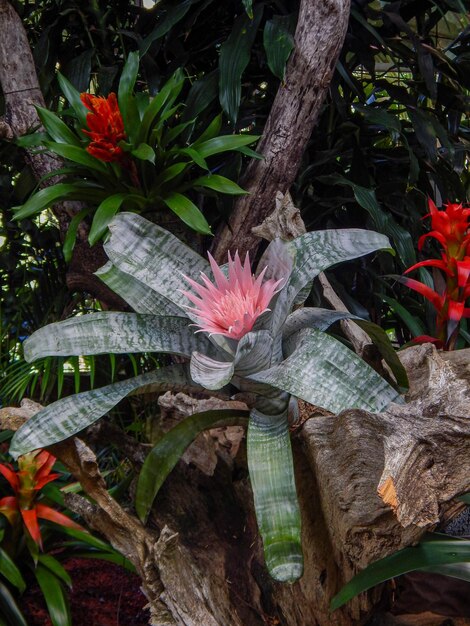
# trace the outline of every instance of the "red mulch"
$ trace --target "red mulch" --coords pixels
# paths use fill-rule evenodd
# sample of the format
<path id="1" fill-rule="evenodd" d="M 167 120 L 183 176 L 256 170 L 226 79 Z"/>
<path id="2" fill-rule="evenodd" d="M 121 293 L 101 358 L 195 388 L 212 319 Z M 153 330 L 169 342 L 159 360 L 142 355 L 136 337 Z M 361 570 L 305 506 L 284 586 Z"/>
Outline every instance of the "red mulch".
<path id="1" fill-rule="evenodd" d="M 140 590 L 140 580 L 138 576 L 112 563 L 96 559 L 72 558 L 62 563 L 72 578 L 73 588 L 69 595 L 72 616 L 73 626 L 148 626 L 149 615 L 148 611 L 143 609 L 147 602 L 145 597 Z M 52 626 L 47 612 L 42 594 L 38 587 L 35 586 L 27 589 L 21 600 L 21 607 L 30 626 Z"/>

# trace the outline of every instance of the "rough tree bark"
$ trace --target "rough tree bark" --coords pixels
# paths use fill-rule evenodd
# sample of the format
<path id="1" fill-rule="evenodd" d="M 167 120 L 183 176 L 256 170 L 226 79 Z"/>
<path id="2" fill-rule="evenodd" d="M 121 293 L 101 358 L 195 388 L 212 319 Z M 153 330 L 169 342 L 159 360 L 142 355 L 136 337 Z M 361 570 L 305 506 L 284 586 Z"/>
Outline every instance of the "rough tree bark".
<path id="1" fill-rule="evenodd" d="M 0 0 L 0 83 L 5 101 L 5 114 L 0 120 L 0 138 L 12 140 L 41 125 L 35 106 L 45 107 L 44 99 L 39 84 L 33 58 L 25 30 L 20 18 L 7 0 Z M 125 303 L 102 283 L 93 273 L 108 260 L 101 245 L 88 246 L 88 229 L 82 223 L 67 276 L 67 285 L 71 291 L 81 290 L 90 293 L 112 308 L 122 308 Z M 62 161 L 50 153 L 44 152 L 40 154 L 25 150 L 25 160 L 31 168 L 35 178 L 39 181 L 46 175 L 62 167 Z M 62 239 L 64 237 L 71 219 L 81 207 L 77 202 L 63 202 L 54 206 L 54 213 L 58 220 Z M 47 184 L 57 183 L 57 178 L 48 178 Z"/>
<path id="2" fill-rule="evenodd" d="M 203 626 L 351 626 L 365 623 L 378 597 L 378 591 L 355 598 L 347 607 L 332 614 L 328 610 L 330 599 L 353 574 L 370 562 L 418 540 L 427 529 L 434 528 L 457 495 L 470 490 L 470 424 L 467 417 L 470 398 L 470 349 L 458 354 L 457 364 L 452 361 L 453 353 L 441 354 L 428 343 L 401 352 L 411 383 L 406 405 L 392 405 L 386 412 L 374 415 L 360 410 L 347 410 L 334 417 L 304 405 L 302 423 L 293 434 L 297 485 L 302 510 L 305 575 L 294 586 L 273 582 L 266 573 L 255 522 L 242 442 L 239 436 L 229 441 L 220 429 L 204 435 L 196 442 L 198 467 L 191 456 L 180 462 L 159 494 L 149 527 L 144 528 L 131 512 L 122 508 L 108 495 L 93 452 L 83 441 L 74 438 L 51 449 L 71 469 L 95 504 L 75 495 L 68 497 L 68 505 L 82 515 L 92 528 L 102 533 L 135 564 L 144 584 L 154 625 Z M 15 428 L 38 408 L 27 404 L 22 410 L 0 409 L 0 427 Z M 196 401 L 179 394 L 170 404 L 180 418 L 195 410 Z M 142 454 L 134 452 L 129 455 L 139 462 Z"/>
<path id="3" fill-rule="evenodd" d="M 238 249 L 243 258 L 247 251 L 254 252 L 261 240 L 252 233 L 252 228 L 258 225 L 273 211 L 275 194 L 280 190 L 284 195 L 294 182 L 306 147 L 321 110 L 345 36 L 349 18 L 350 0 L 301 0 L 295 39 L 295 48 L 287 64 L 285 81 L 279 88 L 256 150 L 263 156 L 263 160 L 252 160 L 242 181 L 242 185 L 250 194 L 237 200 L 227 226 L 223 227 L 213 244 L 213 256 L 220 262 L 225 262 L 228 249 Z"/>

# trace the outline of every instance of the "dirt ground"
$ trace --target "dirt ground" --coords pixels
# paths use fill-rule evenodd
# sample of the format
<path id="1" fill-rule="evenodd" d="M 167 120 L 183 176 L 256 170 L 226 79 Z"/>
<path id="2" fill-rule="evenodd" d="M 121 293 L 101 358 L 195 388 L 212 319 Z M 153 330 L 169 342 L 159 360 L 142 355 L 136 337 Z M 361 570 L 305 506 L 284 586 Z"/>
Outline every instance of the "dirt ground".
<path id="1" fill-rule="evenodd" d="M 143 609 L 147 600 L 140 590 L 140 581 L 139 577 L 112 563 L 95 559 L 73 558 L 63 563 L 66 569 L 72 578 L 73 588 L 69 595 L 74 626 L 148 626 L 149 612 Z M 22 599 L 21 605 L 29 626 L 52 626 L 47 612 L 42 594 L 38 587 L 31 587 L 26 592 Z"/>

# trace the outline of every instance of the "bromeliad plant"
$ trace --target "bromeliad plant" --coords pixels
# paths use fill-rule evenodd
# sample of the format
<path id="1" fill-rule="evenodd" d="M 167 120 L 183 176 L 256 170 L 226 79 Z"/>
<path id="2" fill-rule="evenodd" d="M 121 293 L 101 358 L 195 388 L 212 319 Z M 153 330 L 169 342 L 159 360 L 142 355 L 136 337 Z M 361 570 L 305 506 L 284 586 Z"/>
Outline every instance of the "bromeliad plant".
<path id="1" fill-rule="evenodd" d="M 50 474 L 56 458 L 45 450 L 41 450 L 24 454 L 18 458 L 18 472 L 9 466 L 0 462 L 0 472 L 7 480 L 14 492 L 15 496 L 7 496 L 0 499 L 0 513 L 6 516 L 13 529 L 21 520 L 33 541 L 42 549 L 42 539 L 39 524 L 39 519 L 45 519 L 67 527 L 81 529 L 79 525 L 65 515 L 45 504 L 37 501 L 40 490 L 48 483 L 58 478 L 59 474 L 55 473 Z"/>
<path id="2" fill-rule="evenodd" d="M 248 420 L 248 463 L 258 524 L 263 540 L 267 566 L 272 576 L 279 581 L 295 581 L 303 572 L 299 514 L 288 426 L 289 407 L 297 397 L 336 413 L 346 408 L 357 407 L 375 412 L 400 399 L 400 393 L 343 344 L 323 332 L 331 323 L 349 315 L 322 309 L 305 308 L 291 311 L 306 299 L 313 277 L 332 265 L 389 247 L 385 236 L 365 230 L 331 230 L 307 233 L 291 242 L 273 241 L 268 247 L 253 278 L 248 257 L 243 264 L 236 253 L 227 266 L 219 268 L 211 258 L 209 263 L 165 230 L 135 214 L 121 213 L 110 222 L 110 238 L 104 245 L 110 262 L 97 272 L 101 279 L 128 302 L 136 313 L 96 313 L 52 324 L 36 332 L 23 345 L 28 361 L 48 355 L 72 355 L 152 351 L 186 356 L 191 363 L 170 365 L 118 383 L 65 398 L 40 411 L 15 434 L 10 451 L 16 455 L 68 438 L 92 424 L 130 394 L 171 390 L 226 392 L 229 396 L 238 390 L 250 393 L 254 404 L 248 415 L 246 411 L 210 411 L 191 416 L 162 437 L 146 460 L 137 487 L 136 510 L 144 522 L 162 483 L 190 442 L 204 429 Z M 395 354 L 377 327 L 369 326 L 401 386 L 406 384 L 406 376 Z"/>
<path id="3" fill-rule="evenodd" d="M 193 194 L 218 193 L 237 195 L 245 193 L 234 181 L 212 171 L 207 159 L 229 151 L 246 151 L 254 155 L 247 147 L 258 138 L 251 135 L 220 135 L 222 122 L 221 116 L 217 116 L 200 136 L 190 141 L 182 140 L 183 135 L 190 136 L 197 120 L 184 118 L 183 103 L 177 102 L 186 80 L 182 71 L 178 69 L 153 99 L 145 92 L 133 93 L 139 67 L 139 53 L 130 53 L 122 73 L 117 96 L 113 92 L 106 98 L 86 93 L 79 94 L 66 78 L 59 74 L 59 81 L 65 97 L 70 104 L 75 126 L 74 131 L 57 115 L 46 109 L 36 108 L 46 133 L 39 132 L 19 139 L 19 144 L 25 146 L 38 145 L 66 160 L 66 167 L 57 171 L 61 181 L 35 192 L 22 206 L 15 207 L 15 219 L 24 219 L 46 209 L 56 202 L 70 199 L 83 201 L 87 206 L 72 220 L 64 246 L 65 258 L 70 258 L 80 221 L 91 215 L 90 244 L 94 244 L 106 233 L 109 222 L 120 209 L 141 212 L 159 212 L 170 209 L 190 228 L 202 234 L 211 234 L 208 222 L 191 198 Z"/>
<path id="4" fill-rule="evenodd" d="M 21 595 L 26 590 L 28 578 L 35 578 L 43 594 L 53 626 L 72 626 L 67 590 L 72 584 L 71 578 L 61 563 L 67 557 L 80 556 L 110 560 L 131 569 L 131 564 L 103 541 L 92 536 L 66 515 L 49 506 L 48 501 L 64 506 L 62 492 L 58 485 L 59 473 L 51 473 L 56 458 L 45 450 L 38 450 L 18 457 L 18 470 L 6 463 L 0 463 L 0 471 L 15 494 L 0 498 L 0 623 L 15 626 L 28 626 L 21 608 Z M 46 524 L 39 528 L 39 520 L 45 520 Z M 64 489 L 70 489 L 70 485 L 65 485 Z"/>
<path id="5" fill-rule="evenodd" d="M 436 310 L 436 319 L 435 336 L 423 335 L 415 338 L 413 342 L 426 341 L 433 342 L 438 347 L 447 350 L 454 349 L 459 333 L 459 326 L 462 318 L 470 317 L 470 308 L 466 307 L 466 303 L 470 295 L 470 239 L 469 226 L 470 208 L 465 208 L 460 204 L 447 204 L 445 210 L 438 210 L 433 201 L 429 198 L 429 206 L 432 228 L 430 232 L 422 236 L 418 242 L 418 249 L 422 250 L 425 241 L 429 238 L 435 239 L 442 246 L 441 259 L 427 259 L 415 264 L 406 271 L 406 274 L 420 267 L 429 267 L 436 268 L 444 273 L 443 279 L 438 273 L 434 273 L 434 289 L 427 285 L 414 279 L 403 276 L 400 280 L 407 286 L 420 294 L 430 301 Z"/>

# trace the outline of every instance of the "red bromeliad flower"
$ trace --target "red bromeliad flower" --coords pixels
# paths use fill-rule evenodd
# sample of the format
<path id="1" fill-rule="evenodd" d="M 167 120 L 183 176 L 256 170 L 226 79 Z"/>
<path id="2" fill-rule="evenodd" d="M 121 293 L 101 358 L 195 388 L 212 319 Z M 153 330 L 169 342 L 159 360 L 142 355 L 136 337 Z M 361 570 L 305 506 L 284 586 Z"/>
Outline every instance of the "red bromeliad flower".
<path id="1" fill-rule="evenodd" d="M 32 539 L 42 548 L 42 541 L 38 519 L 44 519 L 76 529 L 83 530 L 81 526 L 73 522 L 70 518 L 46 505 L 35 502 L 39 490 L 48 483 L 56 479 L 60 475 L 50 473 L 57 458 L 43 450 L 33 452 L 20 456 L 18 460 L 18 471 L 14 471 L 10 465 L 0 464 L 0 472 L 7 480 L 15 493 L 15 496 L 8 496 L 0 499 L 0 513 L 6 516 L 12 526 L 16 524 L 20 515 Z"/>
<path id="2" fill-rule="evenodd" d="M 440 293 L 418 281 L 408 278 L 402 278 L 402 283 L 421 294 L 433 304 L 437 312 L 436 329 L 436 337 L 426 336 L 417 337 L 414 341 L 432 341 L 439 347 L 449 350 L 453 348 L 457 339 L 459 322 L 464 317 L 470 317 L 470 309 L 464 305 L 470 296 L 470 239 L 469 228 L 470 208 L 465 208 L 460 204 L 447 204 L 445 210 L 438 210 L 433 201 L 429 198 L 429 205 L 431 221 L 432 230 L 420 238 L 418 242 L 418 249 L 421 250 L 425 241 L 429 236 L 435 239 L 442 245 L 441 259 L 429 259 L 417 263 L 408 269 L 405 274 L 419 267 L 433 267 L 442 271 L 445 276 L 445 285 Z"/>
<path id="3" fill-rule="evenodd" d="M 228 277 L 226 277 L 210 254 L 208 254 L 215 281 L 214 285 L 205 274 L 201 272 L 202 285 L 189 278 L 185 277 L 190 284 L 200 297 L 183 290 L 184 295 L 197 306 L 188 308 L 198 316 L 200 332 L 204 331 L 213 334 L 219 334 L 238 340 L 251 331 L 257 318 L 268 309 L 268 305 L 274 294 L 279 291 L 279 285 L 285 281 L 269 279 L 263 282 L 267 267 L 256 278 L 252 275 L 249 254 L 246 255 L 243 266 L 237 251 L 233 260 L 228 253 Z"/>
<path id="4" fill-rule="evenodd" d="M 118 144 L 127 137 L 125 132 L 123 120 L 115 94 L 111 93 L 107 98 L 99 97 L 84 92 L 80 96 L 82 102 L 89 111 L 86 118 L 87 123 L 89 130 L 83 129 L 83 132 L 92 139 L 86 150 L 93 156 L 105 162 L 116 162 L 124 164 L 127 159 L 127 156 Z"/>

